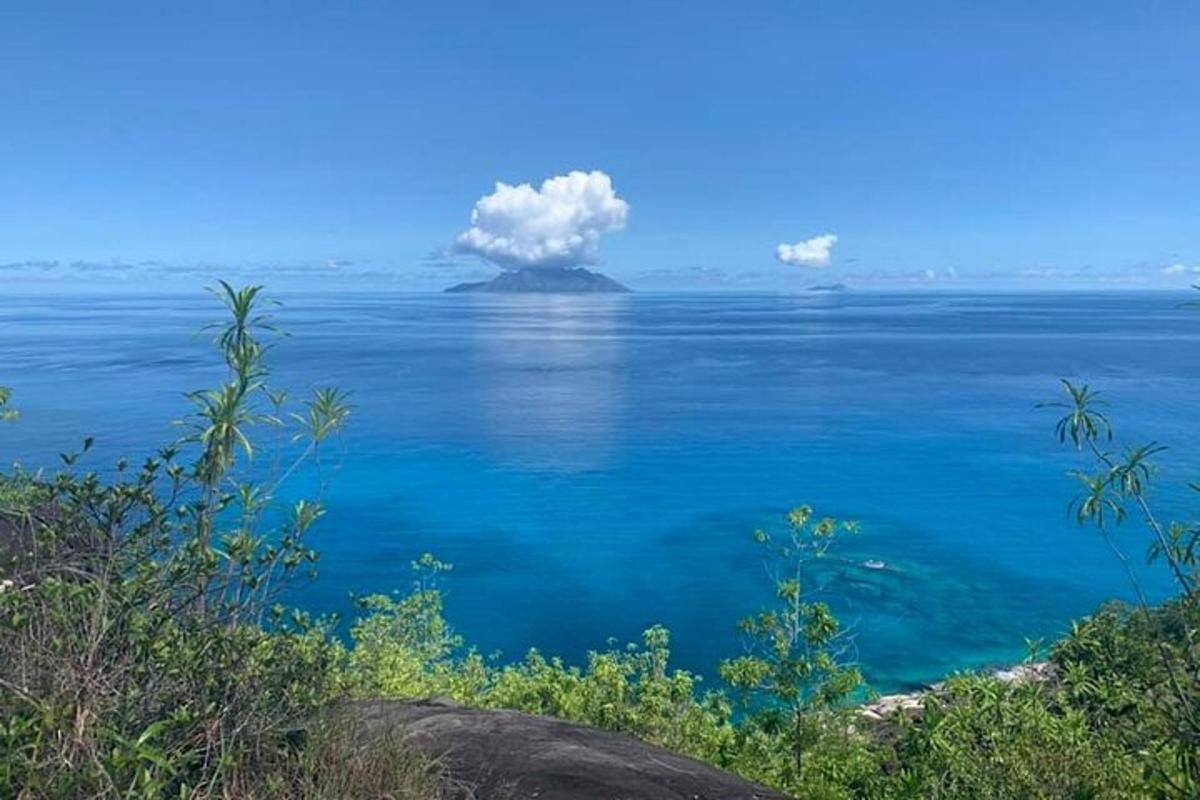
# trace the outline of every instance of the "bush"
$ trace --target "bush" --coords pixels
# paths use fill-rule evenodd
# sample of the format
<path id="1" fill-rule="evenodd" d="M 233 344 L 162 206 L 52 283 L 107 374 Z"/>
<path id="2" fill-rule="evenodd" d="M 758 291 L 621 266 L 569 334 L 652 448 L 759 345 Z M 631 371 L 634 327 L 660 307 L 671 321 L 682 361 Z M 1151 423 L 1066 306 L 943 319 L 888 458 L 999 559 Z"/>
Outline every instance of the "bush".
<path id="1" fill-rule="evenodd" d="M 1071 633 L 1055 645 L 1051 655 L 1062 676 L 1062 703 L 1081 712 L 1096 735 L 1118 740 L 1126 751 L 1140 754 L 1148 783 L 1166 796 L 1188 796 L 1195 787 L 1197 745 L 1188 745 L 1192 731 L 1186 710 L 1180 707 L 1181 698 L 1191 696 L 1193 704 L 1200 703 L 1200 693 L 1180 681 L 1190 674 L 1183 652 L 1193 631 L 1200 629 L 1200 617 L 1195 608 L 1174 600 L 1149 610 L 1116 603 L 1105 604 L 1097 613 L 1073 625 Z"/>
<path id="2" fill-rule="evenodd" d="M 299 501 L 284 515 L 272 509 L 271 497 L 287 478 L 315 457 L 322 442 L 339 430 L 349 412 L 342 393 L 322 388 L 295 414 L 285 413 L 286 395 L 268 388 L 260 333 L 271 330 L 256 286 L 239 291 L 223 284 L 219 293 L 229 312 L 229 322 L 217 327 L 217 344 L 229 374 L 221 387 L 192 394 L 191 435 L 132 470 L 121 461 L 111 480 L 70 471 L 91 444 L 63 457 L 68 470 L 44 481 L 18 472 L 0 481 L 0 534 L 7 550 L 0 599 L 0 796 L 36 798 L 190 798 L 270 796 L 274 786 L 324 786 L 330 776 L 304 776 L 321 752 L 303 744 L 302 727 L 339 691 L 341 648 L 303 614 L 286 612 L 275 601 L 282 586 L 316 562 L 304 536 L 322 514 L 319 502 Z M 290 419 L 297 443 L 288 468 L 254 482 L 252 429 L 256 426 L 284 427 Z M 0 392 L 0 411 L 9 398 Z"/>
<path id="3" fill-rule="evenodd" d="M 441 696 L 464 702 L 480 702 L 489 679 L 487 668 L 475 653 L 460 654 L 462 639 L 452 631 L 444 616 L 442 594 L 433 586 L 438 576 L 452 567 L 426 554 L 411 564 L 416 577 L 411 594 L 398 599 L 383 595 L 371 595 L 360 600 L 359 605 L 367 614 L 355 621 L 351 628 L 352 647 L 347 655 L 344 681 L 349 691 L 358 696 L 406 697 L 411 698 Z"/>
<path id="4" fill-rule="evenodd" d="M 1061 707 L 1043 686 L 1033 683 L 1011 685 L 988 677 L 963 676 L 948 680 L 945 695 L 932 695 L 927 702 L 924 717 L 910 728 L 896 749 L 902 774 L 896 778 L 896 790 L 906 796 L 936 798 L 975 798 L 979 800 L 1075 798 L 1129 798 L 1142 795 L 1138 761 L 1115 740 L 1095 734 L 1080 710 Z"/>
<path id="5" fill-rule="evenodd" d="M 482 700 L 484 705 L 509 708 L 564 718 L 611 730 L 622 731 L 682 753 L 721 765 L 732 744 L 731 708 L 721 693 L 699 694 L 700 678 L 690 672 L 669 669 L 669 632 L 656 625 L 644 632 L 642 644 L 591 652 L 585 669 L 565 666 L 560 659 L 548 660 L 537 651 L 531 651 L 523 662 L 494 671 Z"/>

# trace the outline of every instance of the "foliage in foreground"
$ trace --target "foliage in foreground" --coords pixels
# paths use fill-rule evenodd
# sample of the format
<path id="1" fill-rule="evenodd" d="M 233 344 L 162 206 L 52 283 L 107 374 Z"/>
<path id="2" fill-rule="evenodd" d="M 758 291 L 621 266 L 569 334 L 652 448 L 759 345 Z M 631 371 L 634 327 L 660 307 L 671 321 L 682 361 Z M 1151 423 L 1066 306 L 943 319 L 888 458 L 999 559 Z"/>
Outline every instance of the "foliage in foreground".
<path id="1" fill-rule="evenodd" d="M 268 386 L 263 337 L 273 331 L 257 290 L 221 287 L 230 322 L 216 327 L 217 346 L 229 373 L 221 387 L 191 395 L 190 435 L 134 469 L 121 463 L 110 477 L 72 472 L 80 454 L 65 454 L 67 470 L 50 478 L 16 471 L 0 477 L 0 796 L 28 798 L 276 798 L 437 797 L 436 767 L 387 736 L 365 745 L 335 712 L 340 697 L 450 697 L 465 703 L 553 715 L 639 736 L 805 798 L 1107 798 L 1196 796 L 1197 629 L 1196 529 L 1157 520 L 1147 497 L 1154 446 L 1108 453 L 1111 430 L 1089 391 L 1072 386 L 1058 436 L 1092 455 L 1098 472 L 1079 476 L 1086 491 L 1076 506 L 1080 520 L 1095 523 L 1120 559 L 1110 526 L 1136 512 L 1152 533 L 1152 554 L 1167 565 L 1180 588 L 1177 598 L 1158 608 L 1142 602 L 1102 608 L 1051 649 L 1057 680 L 1014 686 L 983 676 L 960 675 L 926 698 L 924 714 L 882 730 L 866 725 L 851 704 L 862 695 L 861 677 L 845 656 L 845 633 L 824 603 L 810 567 L 854 527 L 798 507 L 784 520 L 783 533 L 760 532 L 775 577 L 776 603 L 740 624 L 749 649 L 719 667 L 724 689 L 670 666 L 669 633 L 652 626 L 639 644 L 596 650 L 581 667 L 532 651 L 517 663 L 496 664 L 466 647 L 445 619 L 438 581 L 451 567 L 427 555 L 417 561 L 411 594 L 367 597 L 345 644 L 322 625 L 276 604 L 281 586 L 306 574 L 316 558 L 305 536 L 323 514 L 318 497 L 281 511 L 272 498 L 300 469 L 319 468 L 322 444 L 336 435 L 351 411 L 342 393 L 325 388 L 289 415 L 286 395 Z M 254 429 L 285 430 L 278 452 L 265 457 L 256 449 Z M 0 393 L 0 420 L 15 420 L 6 391 Z"/>
<path id="2" fill-rule="evenodd" d="M 518 664 L 494 666 L 462 646 L 441 615 L 436 590 L 426 588 L 423 630 L 437 630 L 435 647 L 428 638 L 411 647 L 402 609 L 420 593 L 399 601 L 376 598 L 358 625 L 345 669 L 350 690 L 369 696 L 447 696 L 472 705 L 509 708 L 562 717 L 636 735 L 805 798 L 1117 798 L 1173 796 L 1160 777 L 1169 765 L 1174 739 L 1146 694 L 1163 688 L 1152 671 L 1140 671 L 1161 630 L 1147 631 L 1127 606 L 1109 606 L 1082 622 L 1051 653 L 1061 678 L 1053 683 L 1009 684 L 985 675 L 958 675 L 927 697 L 924 715 L 887 733 L 865 725 L 852 708 L 828 707 L 801 715 L 802 758 L 797 758 L 795 729 L 774 711 L 738 714 L 726 691 L 702 691 L 698 676 L 668 668 L 668 634 L 660 627 L 649 628 L 642 643 L 593 651 L 584 667 L 572 667 L 534 651 Z M 1180 609 L 1174 603 L 1155 612 L 1174 619 Z M 1123 652 L 1141 652 L 1144 657 L 1112 657 Z"/>
<path id="3" fill-rule="evenodd" d="M 214 334 L 228 374 L 221 386 L 189 395 L 194 409 L 184 422 L 189 435 L 146 460 L 139 469 L 121 461 L 109 477 L 71 472 L 83 453 L 63 454 L 66 470 L 45 480 L 19 472 L 0 481 L 0 702 L 0 796 L 39 798 L 152 798 L 377 796 L 327 788 L 313 768 L 328 758 L 330 742 L 304 738 L 298 726 L 320 712 L 336 694 L 339 648 L 319 625 L 276 605 L 280 587 L 309 568 L 316 557 L 304 539 L 322 511 L 319 501 L 298 501 L 287 509 L 272 509 L 272 497 L 289 475 L 312 461 L 350 413 L 341 393 L 323 389 L 290 415 L 285 395 L 268 387 L 262 335 L 272 330 L 255 288 L 236 290 L 223 284 L 218 294 L 229 314 Z M 290 446 L 278 452 L 279 470 L 253 471 L 255 426 L 284 431 Z M 370 762 L 355 774 L 393 772 L 422 777 L 382 748 L 339 762 Z M 421 795 L 432 782 L 421 777 Z"/>

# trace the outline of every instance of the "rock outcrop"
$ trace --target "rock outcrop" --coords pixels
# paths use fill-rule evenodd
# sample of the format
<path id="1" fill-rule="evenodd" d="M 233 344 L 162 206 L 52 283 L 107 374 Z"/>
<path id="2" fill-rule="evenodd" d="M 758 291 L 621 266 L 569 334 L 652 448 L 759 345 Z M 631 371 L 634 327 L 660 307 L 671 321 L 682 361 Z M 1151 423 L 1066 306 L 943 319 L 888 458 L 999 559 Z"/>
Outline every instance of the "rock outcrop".
<path id="1" fill-rule="evenodd" d="M 462 800 L 725 800 L 788 800 L 784 795 L 743 780 L 708 765 L 621 734 L 559 720 L 510 711 L 466 708 L 447 701 L 364 700 L 351 703 L 342 709 L 358 723 L 363 736 L 381 736 L 392 730 L 423 753 L 438 760 Z"/>
<path id="2" fill-rule="evenodd" d="M 918 719 L 924 714 L 926 700 L 932 697 L 944 697 L 946 693 L 943 683 L 936 683 L 921 691 L 880 696 L 873 701 L 862 706 L 858 710 L 859 718 L 872 730 L 885 737 L 891 733 L 896 723 L 904 719 L 913 720 Z M 1051 662 L 1036 662 L 1016 665 L 1012 667 L 988 670 L 986 674 L 1004 683 L 1015 684 L 1033 683 L 1046 684 L 1054 682 L 1058 675 L 1055 665 Z"/>

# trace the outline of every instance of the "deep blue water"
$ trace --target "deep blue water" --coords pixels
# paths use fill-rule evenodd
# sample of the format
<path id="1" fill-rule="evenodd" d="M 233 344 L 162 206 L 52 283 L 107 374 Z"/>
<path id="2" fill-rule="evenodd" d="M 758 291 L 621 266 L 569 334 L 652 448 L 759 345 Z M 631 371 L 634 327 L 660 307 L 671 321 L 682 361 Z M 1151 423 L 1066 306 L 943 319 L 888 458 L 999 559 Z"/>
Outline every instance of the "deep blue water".
<path id="1" fill-rule="evenodd" d="M 1052 439 L 1053 414 L 1033 406 L 1056 395 L 1060 375 L 1102 386 L 1121 432 L 1171 443 L 1159 480 L 1174 487 L 1197 476 L 1185 457 L 1199 442 L 1200 310 L 1179 307 L 1185 296 L 1165 293 L 981 295 L 848 293 L 819 296 L 646 295 L 567 298 L 395 294 L 286 297 L 277 319 L 291 334 L 274 349 L 274 382 L 299 389 L 328 382 L 353 390 L 357 411 L 336 461 L 326 518 L 312 538 L 323 554 L 320 580 L 297 591 L 295 601 L 315 611 L 350 613 L 349 593 L 407 588 L 409 561 L 427 550 L 457 565 L 446 585 L 451 621 L 480 650 L 516 657 L 531 645 L 575 659 L 612 637 L 628 641 L 654 621 L 670 626 L 677 662 L 712 677 L 718 658 L 741 651 L 734 621 L 770 597 L 761 558 L 749 534 L 801 502 L 862 522 L 862 533 L 839 550 L 845 562 L 830 599 L 855 634 L 858 655 L 869 677 L 884 690 L 931 679 L 949 670 L 1021 657 L 1024 638 L 1056 633 L 1104 598 L 1129 594 L 1120 572 L 1093 532 L 1075 527 L 1065 508 L 1074 490 L 1065 472 L 1079 462 Z M 0 305 L 0 383 L 13 386 L 23 419 L 0 431 L 0 459 L 49 466 L 85 432 L 99 439 L 89 464 L 100 468 L 118 454 L 139 456 L 179 433 L 167 423 L 184 411 L 181 392 L 213 383 L 220 372 L 200 325 L 217 315 L 211 298 L 199 297 L 8 297 Z M 1180 513 L 1184 492 L 1164 488 L 1159 502 Z M 1133 527 L 1119 537 L 1137 556 L 1145 541 Z M 1156 569 L 1144 576 L 1157 595 L 1169 588 Z M 878 573 L 856 566 L 864 559 L 883 559 L 890 569 Z"/>

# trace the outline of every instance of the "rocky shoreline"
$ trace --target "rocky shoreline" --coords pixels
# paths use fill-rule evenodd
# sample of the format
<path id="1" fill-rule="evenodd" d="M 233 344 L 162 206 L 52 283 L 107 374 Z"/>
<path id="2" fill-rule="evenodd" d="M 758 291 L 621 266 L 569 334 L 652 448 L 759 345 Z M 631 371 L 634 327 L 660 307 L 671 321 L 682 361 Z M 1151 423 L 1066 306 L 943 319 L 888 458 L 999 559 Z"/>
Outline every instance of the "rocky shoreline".
<path id="1" fill-rule="evenodd" d="M 911 720 L 918 719 L 923 714 L 927 700 L 945 695 L 945 683 L 939 682 L 919 691 L 883 695 L 859 708 L 859 716 L 865 722 L 872 725 L 886 725 L 903 717 Z M 1035 683 L 1044 684 L 1053 682 L 1057 677 L 1057 667 L 1050 661 L 1027 663 L 1009 667 L 992 669 L 983 673 L 1004 683 L 1013 684 Z"/>

